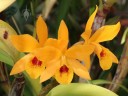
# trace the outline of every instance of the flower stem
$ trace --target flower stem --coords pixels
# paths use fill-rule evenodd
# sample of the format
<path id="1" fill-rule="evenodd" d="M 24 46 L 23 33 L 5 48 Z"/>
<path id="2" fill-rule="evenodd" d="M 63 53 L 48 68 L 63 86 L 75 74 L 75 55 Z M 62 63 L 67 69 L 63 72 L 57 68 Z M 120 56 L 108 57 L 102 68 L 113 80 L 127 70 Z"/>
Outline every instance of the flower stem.
<path id="1" fill-rule="evenodd" d="M 13 22 L 16 27 L 18 34 L 21 34 L 21 32 L 18 26 L 14 17 L 12 16 L 11 18 Z"/>
<path id="2" fill-rule="evenodd" d="M 19 74 L 17 78 L 16 76 L 11 87 L 11 89 L 8 96 L 23 96 L 23 93 L 25 84 L 25 80 L 22 74 Z"/>
<path id="3" fill-rule="evenodd" d="M 122 83 L 128 73 L 128 36 L 126 42 L 127 43 L 125 43 L 122 55 L 121 56 L 120 61 L 118 66 L 114 77 L 112 83 L 113 83 L 115 84 L 111 84 L 109 87 L 109 89 L 115 92 L 119 89 L 119 86 L 118 85 Z"/>

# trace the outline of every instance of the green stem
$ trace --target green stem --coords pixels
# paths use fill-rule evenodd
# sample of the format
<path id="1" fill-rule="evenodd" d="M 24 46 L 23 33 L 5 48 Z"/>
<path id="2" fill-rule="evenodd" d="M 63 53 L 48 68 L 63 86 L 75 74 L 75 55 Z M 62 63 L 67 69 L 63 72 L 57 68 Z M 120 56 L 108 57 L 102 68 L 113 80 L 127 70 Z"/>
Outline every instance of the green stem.
<path id="1" fill-rule="evenodd" d="M 21 32 L 19 28 L 17 23 L 16 22 L 15 18 L 12 16 L 11 18 L 13 22 L 16 27 L 18 34 L 21 34 Z"/>
<path id="2" fill-rule="evenodd" d="M 31 1 L 30 3 L 32 15 L 34 19 L 33 22 L 34 20 L 34 26 L 35 24 L 35 15 L 34 4 L 33 6 L 34 1 Z M 33 33 L 33 37 L 36 37 L 36 31 L 34 29 Z"/>

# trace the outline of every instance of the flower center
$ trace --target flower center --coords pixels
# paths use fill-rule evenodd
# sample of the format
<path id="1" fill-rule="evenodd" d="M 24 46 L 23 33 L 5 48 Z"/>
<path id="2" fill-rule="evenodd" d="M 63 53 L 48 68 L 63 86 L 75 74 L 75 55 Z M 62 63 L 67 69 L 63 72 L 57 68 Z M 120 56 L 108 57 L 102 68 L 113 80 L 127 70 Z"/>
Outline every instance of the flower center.
<path id="1" fill-rule="evenodd" d="M 6 39 L 8 38 L 8 32 L 6 30 L 3 35 L 3 38 Z"/>
<path id="2" fill-rule="evenodd" d="M 105 57 L 106 55 L 105 51 L 103 49 L 100 54 L 101 57 Z"/>
<path id="3" fill-rule="evenodd" d="M 36 58 L 35 56 L 32 60 L 32 64 L 35 66 L 41 66 L 42 65 L 42 61 L 38 60 L 37 56 Z"/>
<path id="4" fill-rule="evenodd" d="M 66 65 L 62 65 L 64 66 L 61 66 L 60 71 L 59 69 L 60 73 L 67 73 L 69 69 Z"/>

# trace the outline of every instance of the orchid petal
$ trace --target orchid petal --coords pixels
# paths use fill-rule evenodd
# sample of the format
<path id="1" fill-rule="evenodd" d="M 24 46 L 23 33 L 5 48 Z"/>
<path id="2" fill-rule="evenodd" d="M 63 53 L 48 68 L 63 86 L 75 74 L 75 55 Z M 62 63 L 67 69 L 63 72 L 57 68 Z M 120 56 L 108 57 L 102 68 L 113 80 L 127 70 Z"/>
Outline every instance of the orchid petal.
<path id="1" fill-rule="evenodd" d="M 23 57 L 18 61 L 16 63 L 13 67 L 10 74 L 11 75 L 17 74 L 25 70 L 25 65 L 30 61 L 33 56 L 32 54 L 29 54 Z"/>
<path id="2" fill-rule="evenodd" d="M 67 65 L 66 63 L 67 68 L 68 68 L 68 72 L 65 72 L 61 73 L 59 68 L 58 70 L 57 70 L 55 74 L 55 78 L 57 81 L 58 82 L 61 84 L 68 84 L 72 81 L 73 77 L 74 73 L 73 75 L 73 70 L 68 66 Z M 62 64 L 62 66 L 63 66 L 63 65 Z"/>
<path id="3" fill-rule="evenodd" d="M 45 22 L 42 18 L 43 17 L 39 16 L 36 23 L 36 30 L 39 41 L 40 46 L 43 46 L 48 36 L 48 30 L 47 26 Z"/>
<path id="4" fill-rule="evenodd" d="M 58 40 L 61 42 L 59 42 L 62 46 L 60 47 L 63 48 L 65 51 L 67 48 L 67 46 L 69 41 L 68 37 L 69 39 L 68 34 L 68 29 L 64 21 L 62 20 L 59 27 L 58 34 Z M 64 45 L 62 45 L 62 44 L 63 44 Z"/>
<path id="5" fill-rule="evenodd" d="M 59 49 L 58 39 L 57 41 L 57 39 L 49 38 L 48 38 L 45 43 L 44 46 L 51 46 Z"/>
<path id="6" fill-rule="evenodd" d="M 45 68 L 45 65 L 43 61 L 42 60 L 42 64 L 38 65 L 33 65 L 31 61 L 29 62 L 25 65 L 25 69 L 27 73 L 28 73 L 31 78 L 36 79 L 41 75 Z M 32 60 L 32 59 L 31 58 L 31 60 Z"/>
<path id="7" fill-rule="evenodd" d="M 90 56 L 86 56 L 88 57 L 85 57 L 84 61 L 83 59 L 84 65 L 86 67 L 89 71 L 91 66 Z"/>
<path id="8" fill-rule="evenodd" d="M 48 64 L 46 65 L 50 65 L 46 67 L 46 68 L 42 73 L 40 78 L 40 82 L 43 82 L 49 79 L 55 74 L 56 70 L 60 68 L 60 60 L 52 62 L 51 62 Z"/>
<path id="9" fill-rule="evenodd" d="M 65 55 L 70 58 L 77 59 L 82 61 L 87 57 L 90 55 L 91 55 L 91 54 L 94 50 L 94 46 L 92 45 L 75 45 L 73 46 L 66 51 Z"/>
<path id="10" fill-rule="evenodd" d="M 54 60 L 58 60 L 56 59 L 60 58 L 61 54 L 61 52 L 56 48 L 50 46 L 46 46 L 42 48 L 39 48 L 33 51 L 32 54 L 34 54 L 36 57 L 45 62 L 50 62 Z"/>
<path id="11" fill-rule="evenodd" d="M 119 22 L 115 25 L 107 25 L 102 27 L 96 31 L 90 39 L 91 42 L 100 42 L 112 40 L 118 33 L 120 29 L 120 25 L 121 27 L 120 22 Z"/>
<path id="12" fill-rule="evenodd" d="M 92 29 L 91 28 L 95 18 L 95 16 L 98 10 L 98 6 L 97 5 L 95 10 L 88 20 L 86 25 L 85 30 L 82 34 L 81 37 L 86 40 L 88 37 L 88 40 L 91 35 Z"/>
<path id="13" fill-rule="evenodd" d="M 70 65 L 74 72 L 74 73 L 83 78 L 86 79 L 90 80 L 91 78 L 88 71 L 86 67 L 82 65 L 79 61 L 72 59 L 67 59 L 68 64 Z"/>
<path id="14" fill-rule="evenodd" d="M 23 35 L 14 35 L 10 36 L 11 40 L 12 43 L 17 50 L 21 52 L 31 52 L 35 49 L 39 47 L 39 45 L 36 39 L 35 39 L 31 36 L 27 34 Z"/>
<path id="15" fill-rule="evenodd" d="M 100 65 L 103 70 L 107 70 L 111 68 L 113 62 L 116 63 L 118 63 L 118 60 L 114 54 L 108 49 L 104 47 L 99 44 L 95 44 L 96 46 L 95 52 L 97 55 L 99 59 Z M 104 51 L 105 56 L 101 56 L 101 52 Z M 102 53 L 102 55 L 103 55 L 103 54 Z"/>

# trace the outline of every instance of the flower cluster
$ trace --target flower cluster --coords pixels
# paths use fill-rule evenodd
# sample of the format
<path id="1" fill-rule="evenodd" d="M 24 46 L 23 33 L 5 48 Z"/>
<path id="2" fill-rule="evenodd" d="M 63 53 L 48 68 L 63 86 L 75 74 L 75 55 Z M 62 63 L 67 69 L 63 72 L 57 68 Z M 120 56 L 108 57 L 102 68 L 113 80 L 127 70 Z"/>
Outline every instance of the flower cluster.
<path id="1" fill-rule="evenodd" d="M 100 28 L 92 35 L 91 36 L 92 29 L 91 29 L 95 16 L 97 12 L 98 8 L 96 6 L 96 9 L 87 22 L 85 29 L 81 36 L 85 41 L 84 43 L 77 43 L 72 46 L 68 48 L 69 39 L 68 34 L 68 29 L 64 21 L 62 20 L 59 27 L 58 32 L 58 37 L 57 39 L 53 38 L 48 38 L 48 30 L 46 25 L 44 21 L 41 16 L 39 16 L 37 21 L 36 22 L 36 28 L 37 38 L 35 38 L 27 34 L 21 35 L 11 35 L 10 37 L 11 41 L 14 46 L 18 51 L 28 53 L 18 61 L 17 61 L 13 67 L 11 72 L 10 75 L 13 75 L 24 71 L 24 70 L 28 73 L 30 77 L 35 79 L 39 77 L 40 77 L 40 82 L 43 82 L 53 77 L 61 84 L 67 84 L 71 82 L 73 78 L 74 73 L 82 78 L 89 80 L 91 79 L 90 74 L 89 76 L 90 62 L 90 56 L 93 52 L 94 53 L 98 56 L 101 68 L 104 70 L 110 69 L 111 66 L 113 62 L 118 64 L 118 60 L 114 54 L 106 48 L 100 45 L 99 43 L 105 41 L 112 40 L 118 33 L 120 29 L 120 23 L 118 22 L 117 24 L 113 25 L 107 25 Z"/>

